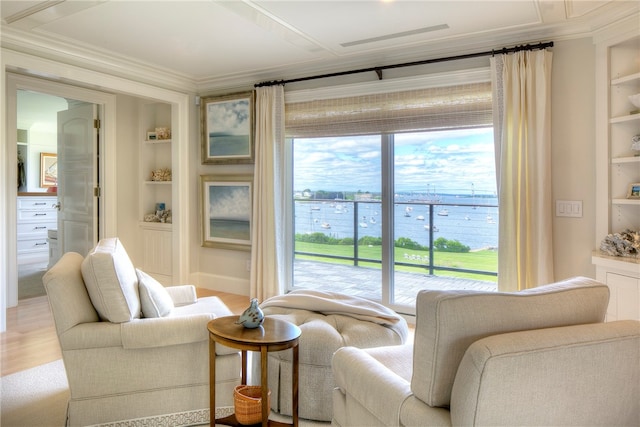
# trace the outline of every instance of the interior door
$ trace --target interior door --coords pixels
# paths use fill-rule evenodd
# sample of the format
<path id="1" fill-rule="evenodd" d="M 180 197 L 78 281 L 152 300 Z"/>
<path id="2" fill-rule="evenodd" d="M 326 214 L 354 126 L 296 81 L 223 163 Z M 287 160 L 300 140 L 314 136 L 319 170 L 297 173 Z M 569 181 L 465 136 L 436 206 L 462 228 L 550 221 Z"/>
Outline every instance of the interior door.
<path id="1" fill-rule="evenodd" d="M 60 255 L 71 251 L 86 255 L 97 241 L 98 219 L 98 201 L 94 193 L 94 188 L 98 188 L 98 181 L 97 164 L 98 130 L 95 125 L 98 116 L 97 105 L 93 104 L 84 104 L 58 113 L 58 201 L 59 205 L 58 224 L 58 243 L 60 250 Z"/>

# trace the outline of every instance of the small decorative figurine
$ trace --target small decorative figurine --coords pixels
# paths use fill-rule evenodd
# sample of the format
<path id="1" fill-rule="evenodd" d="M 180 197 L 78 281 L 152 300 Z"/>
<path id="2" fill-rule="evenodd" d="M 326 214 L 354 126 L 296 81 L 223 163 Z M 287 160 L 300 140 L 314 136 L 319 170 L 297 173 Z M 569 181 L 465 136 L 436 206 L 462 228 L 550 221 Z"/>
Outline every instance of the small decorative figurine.
<path id="1" fill-rule="evenodd" d="M 172 173 L 170 168 L 161 168 L 151 172 L 151 181 L 171 181 L 172 179 Z"/>
<path id="2" fill-rule="evenodd" d="M 636 152 L 635 155 L 636 156 L 640 156 L 640 134 L 633 136 L 631 140 L 632 141 L 631 148 L 632 150 Z"/>
<path id="3" fill-rule="evenodd" d="M 264 314 L 258 305 L 258 301 L 256 298 L 252 298 L 250 304 L 250 305 L 242 314 L 236 322 L 238 324 L 242 324 L 246 328 L 253 329 L 258 327 L 263 324 L 264 318 Z"/>

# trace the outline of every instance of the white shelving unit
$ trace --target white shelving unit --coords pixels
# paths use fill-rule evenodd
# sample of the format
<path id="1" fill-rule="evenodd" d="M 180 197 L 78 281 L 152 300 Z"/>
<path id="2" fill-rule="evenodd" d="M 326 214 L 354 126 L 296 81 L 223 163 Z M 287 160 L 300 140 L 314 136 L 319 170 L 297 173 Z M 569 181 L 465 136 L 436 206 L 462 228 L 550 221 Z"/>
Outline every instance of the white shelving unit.
<path id="1" fill-rule="evenodd" d="M 173 139 L 149 139 L 148 134 L 160 126 L 171 129 L 172 117 L 171 104 L 153 102 L 140 104 L 140 134 L 139 175 L 140 184 L 139 195 L 139 225 L 142 231 L 143 264 L 141 268 L 165 285 L 171 284 L 173 280 L 172 255 L 173 237 L 173 224 L 169 222 L 152 222 L 144 220 L 148 215 L 156 213 L 157 204 L 163 203 L 166 210 L 173 210 L 176 206 L 174 199 L 174 181 L 160 181 L 152 180 L 152 172 L 159 169 L 174 169 L 173 154 Z"/>
<path id="2" fill-rule="evenodd" d="M 627 198 L 628 184 L 640 182 L 640 156 L 635 156 L 631 148 L 632 136 L 640 134 L 640 114 L 627 97 L 640 92 L 640 32 L 631 19 L 631 27 L 619 26 L 632 29 L 619 34 L 605 34 L 596 44 L 596 177 L 596 249 L 592 255 L 592 261 L 596 268 L 596 279 L 609 285 L 611 293 L 607 316 L 607 321 L 623 319 L 640 319 L 640 259 L 605 256 L 597 250 L 599 243 L 608 234 L 621 232 L 627 229 L 640 230 L 640 200 Z"/>

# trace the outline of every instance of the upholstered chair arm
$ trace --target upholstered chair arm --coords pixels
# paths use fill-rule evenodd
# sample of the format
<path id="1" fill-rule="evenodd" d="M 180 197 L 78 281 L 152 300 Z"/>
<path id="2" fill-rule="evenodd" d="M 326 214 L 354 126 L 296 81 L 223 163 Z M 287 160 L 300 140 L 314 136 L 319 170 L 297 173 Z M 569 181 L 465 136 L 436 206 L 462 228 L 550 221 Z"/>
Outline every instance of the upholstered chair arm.
<path id="1" fill-rule="evenodd" d="M 210 314 L 198 314 L 175 317 L 168 317 L 137 319 L 132 321 L 120 324 L 122 336 L 122 344 L 125 349 L 148 348 L 162 347 L 203 341 L 208 339 L 207 323 L 217 316 L 212 313 Z"/>
<path id="2" fill-rule="evenodd" d="M 63 351 L 72 350 L 78 350 L 90 348 L 122 347 L 122 343 L 120 327 L 120 324 L 105 322 L 93 322 L 89 323 L 81 323 L 67 330 L 59 335 L 60 346 Z"/>
<path id="3" fill-rule="evenodd" d="M 169 286 L 165 288 L 167 292 L 173 301 L 175 306 L 179 306 L 191 304 L 196 303 L 198 299 L 195 286 L 191 285 L 182 285 L 178 286 Z"/>
<path id="4" fill-rule="evenodd" d="M 355 400 L 363 407 L 368 409 L 373 416 L 380 420 L 381 425 L 392 426 L 398 426 L 401 407 L 404 401 L 411 395 L 410 384 L 404 379 L 389 369 L 365 351 L 354 347 L 343 347 L 336 351 L 332 360 L 332 367 L 336 386 L 351 398 Z"/>
<path id="5" fill-rule="evenodd" d="M 640 425 L 640 328 L 640 322 L 628 320 L 614 322 L 532 330 L 491 336 L 477 341 L 468 348 L 460 364 L 452 391 L 451 416 L 453 425 L 490 425 L 494 426 L 533 425 Z"/>

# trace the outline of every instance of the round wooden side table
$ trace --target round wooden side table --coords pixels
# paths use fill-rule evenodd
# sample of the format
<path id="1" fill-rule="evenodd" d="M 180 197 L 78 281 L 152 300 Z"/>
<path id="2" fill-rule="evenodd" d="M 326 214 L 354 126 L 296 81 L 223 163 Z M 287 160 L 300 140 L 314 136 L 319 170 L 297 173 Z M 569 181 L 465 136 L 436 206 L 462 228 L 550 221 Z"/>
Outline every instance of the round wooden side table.
<path id="1" fill-rule="evenodd" d="M 291 426 L 298 427 L 298 343 L 301 332 L 299 327 L 287 321 L 266 317 L 263 324 L 259 328 L 249 329 L 235 323 L 240 316 L 225 316 L 210 321 L 207 326 L 209 333 L 210 395 L 210 425 L 221 424 L 235 426 L 240 426 L 234 414 L 220 419 L 215 419 L 215 343 L 241 350 L 242 358 L 242 385 L 247 383 L 247 351 L 260 352 L 261 368 L 262 402 L 262 426 Z M 293 361 L 292 384 L 292 424 L 282 423 L 268 419 L 270 412 L 268 401 L 268 352 L 279 351 L 292 348 Z"/>

